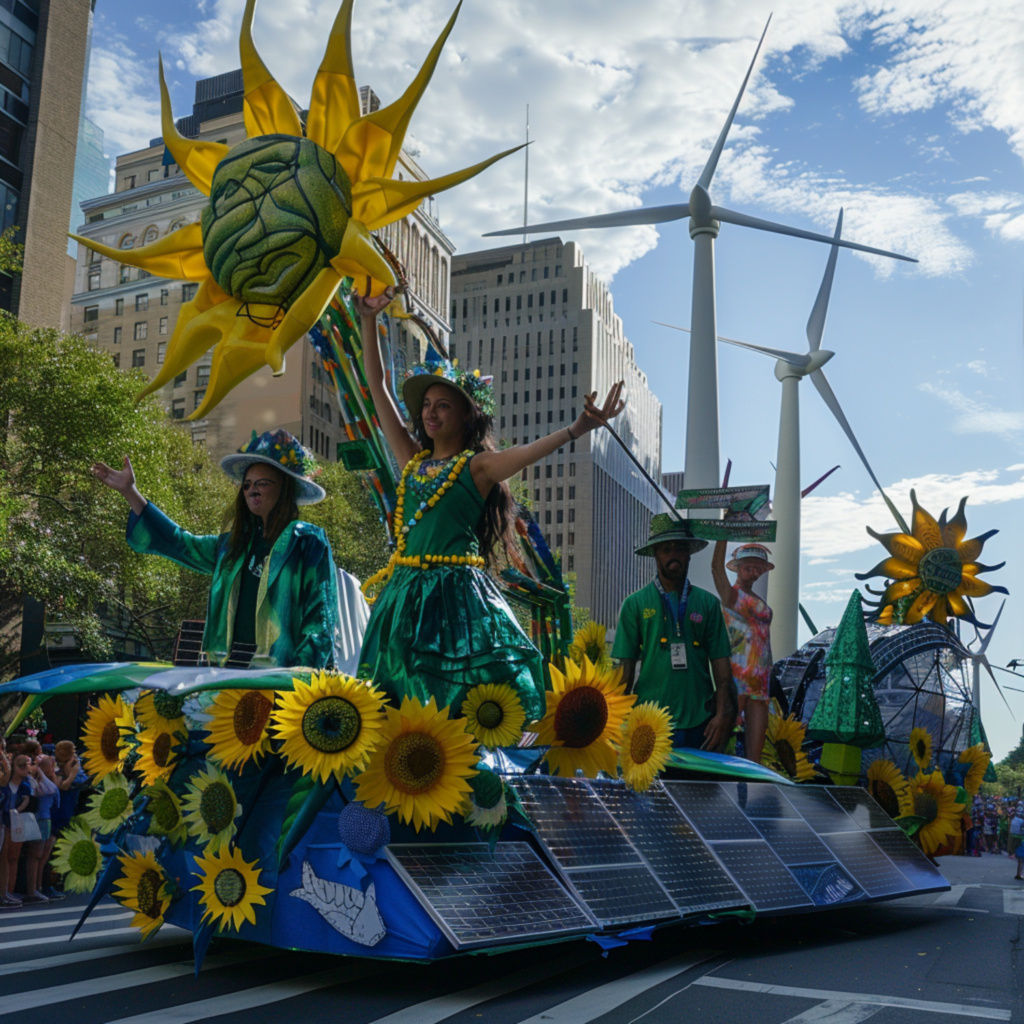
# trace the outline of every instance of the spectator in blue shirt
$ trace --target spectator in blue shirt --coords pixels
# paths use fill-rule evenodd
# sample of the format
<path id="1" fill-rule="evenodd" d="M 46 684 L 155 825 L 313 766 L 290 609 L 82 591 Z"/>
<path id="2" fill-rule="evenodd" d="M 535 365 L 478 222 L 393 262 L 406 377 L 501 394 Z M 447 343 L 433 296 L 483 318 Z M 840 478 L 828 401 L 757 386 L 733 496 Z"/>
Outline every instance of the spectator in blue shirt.
<path id="1" fill-rule="evenodd" d="M 40 839 L 26 843 L 26 894 L 23 903 L 49 903 L 49 898 L 41 892 L 41 880 L 42 866 L 48 859 L 55 841 L 51 827 L 51 816 L 53 808 L 60 800 L 60 792 L 55 774 L 54 758 L 40 754 L 30 771 L 37 804 L 35 813 L 40 832 Z"/>
<path id="2" fill-rule="evenodd" d="M 11 841 L 11 811 L 23 812 L 27 809 L 33 793 L 29 779 L 31 761 L 28 755 L 19 752 L 12 759 L 8 781 L 5 786 L 6 806 L 3 810 L 2 815 L 5 832 L 2 850 L 0 850 L 0 907 L 12 907 L 21 906 L 21 900 L 13 896 L 9 890 L 12 876 L 16 878 L 18 861 L 23 843 Z"/>

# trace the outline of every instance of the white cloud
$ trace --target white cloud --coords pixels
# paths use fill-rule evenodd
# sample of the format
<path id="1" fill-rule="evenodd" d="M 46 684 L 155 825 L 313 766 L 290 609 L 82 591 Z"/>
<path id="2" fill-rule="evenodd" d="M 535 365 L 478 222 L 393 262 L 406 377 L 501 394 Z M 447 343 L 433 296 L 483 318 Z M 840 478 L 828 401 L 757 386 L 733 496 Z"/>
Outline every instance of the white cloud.
<path id="1" fill-rule="evenodd" d="M 987 403 L 973 399 L 954 387 L 935 386 L 929 383 L 918 384 L 918 390 L 934 395 L 944 401 L 959 413 L 951 425 L 952 431 L 961 434 L 991 433 L 1006 440 L 1015 440 L 1024 430 L 1024 412 L 1015 412 L 999 409 Z"/>
<path id="2" fill-rule="evenodd" d="M 106 149 L 115 155 L 148 147 L 150 139 L 160 135 L 160 106 L 156 83 L 156 61 L 142 59 L 121 39 L 113 38 L 103 46 L 94 46 L 91 53 L 87 94 L 88 116 L 104 130 Z"/>
<path id="3" fill-rule="evenodd" d="M 1024 471 L 1024 463 L 1019 463 L 1006 468 L 1006 472 L 1015 472 Z"/>
<path id="4" fill-rule="evenodd" d="M 960 215 L 979 218 L 990 232 L 1007 241 L 1024 241 L 1024 194 L 1007 192 L 997 193 L 979 192 L 977 193 L 958 193 L 948 197 L 948 203 L 954 207 Z"/>
<path id="5" fill-rule="evenodd" d="M 986 361 L 982 360 L 974 360 L 966 364 L 967 368 L 978 374 L 986 377 L 990 376 L 989 370 Z"/>

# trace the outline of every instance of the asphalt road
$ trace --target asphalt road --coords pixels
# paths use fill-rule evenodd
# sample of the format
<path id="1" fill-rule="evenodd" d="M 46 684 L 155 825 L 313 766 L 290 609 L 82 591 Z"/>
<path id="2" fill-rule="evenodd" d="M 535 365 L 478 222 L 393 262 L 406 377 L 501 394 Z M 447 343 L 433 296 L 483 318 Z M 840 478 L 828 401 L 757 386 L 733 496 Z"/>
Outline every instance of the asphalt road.
<path id="1" fill-rule="evenodd" d="M 954 888 L 950 893 L 807 915 L 662 931 L 650 942 L 634 942 L 603 957 L 597 945 L 583 941 L 492 956 L 465 957 L 431 965 L 353 960 L 281 951 L 225 940 L 214 941 L 198 979 L 194 977 L 190 934 L 167 927 L 141 947 L 125 910 L 106 902 L 72 943 L 67 941 L 85 900 L 81 898 L 0 914 L 0 1017 L 19 1014 L 54 1016 L 80 1024 L 176 1024 L 212 1020 L 225 1024 L 300 1024 L 323 1021 L 348 1024 L 664 1024 L 796 1024 L 800 1022 L 910 1024 L 1024 1020 L 1017 951 L 1024 905 L 1024 883 L 1012 882 L 1013 867 L 1006 858 L 951 859 L 942 865 Z"/>

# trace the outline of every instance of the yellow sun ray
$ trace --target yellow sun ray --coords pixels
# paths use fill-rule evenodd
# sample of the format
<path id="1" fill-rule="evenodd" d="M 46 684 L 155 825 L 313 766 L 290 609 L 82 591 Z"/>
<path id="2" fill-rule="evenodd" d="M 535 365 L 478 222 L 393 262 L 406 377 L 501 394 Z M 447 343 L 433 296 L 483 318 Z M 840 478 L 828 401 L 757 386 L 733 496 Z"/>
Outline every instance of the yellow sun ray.
<path id="1" fill-rule="evenodd" d="M 284 354 L 307 333 L 310 325 L 318 320 L 333 298 L 342 280 L 342 276 L 332 267 L 325 267 L 314 281 L 288 310 L 280 324 L 274 329 L 271 339 L 266 348 L 266 362 L 276 377 L 284 373 Z M 354 223 L 350 219 L 349 227 Z"/>
<path id="2" fill-rule="evenodd" d="M 301 123 L 291 100 L 269 72 L 257 52 L 252 36 L 252 24 L 257 0 L 247 0 L 242 20 L 240 39 L 240 53 L 245 91 L 243 116 L 248 137 L 253 138 L 265 135 L 284 134 L 301 137 L 303 133 Z"/>
<path id="3" fill-rule="evenodd" d="M 910 494 L 913 508 L 912 530 L 914 535 L 928 551 L 941 547 L 943 543 L 942 532 L 935 518 L 917 503 L 915 491 L 911 490 Z"/>
<path id="4" fill-rule="evenodd" d="M 331 266 L 341 275 L 353 278 L 361 294 L 377 297 L 388 287 L 398 284 L 391 266 L 383 257 L 371 238 L 365 225 L 354 216 L 347 225 L 340 252 L 331 262 Z"/>
<path id="5" fill-rule="evenodd" d="M 210 276 L 203 257 L 203 244 L 200 222 L 195 222 L 138 249 L 125 250 L 117 249 L 72 233 L 68 236 L 91 250 L 98 252 L 114 261 L 142 269 L 156 276 L 172 278 L 183 278 L 190 281 L 204 281 Z"/>
<path id="6" fill-rule="evenodd" d="M 314 81 L 306 128 L 307 137 L 329 152 L 337 150 L 349 125 L 359 119 L 361 110 L 358 88 L 355 80 L 351 46 L 351 23 L 354 0 L 344 0 L 332 27 L 325 54 Z"/>
<path id="7" fill-rule="evenodd" d="M 867 532 L 884 546 L 891 556 L 913 566 L 917 566 L 921 558 L 927 552 L 922 543 L 910 534 L 898 533 L 881 534 L 868 527 Z"/>
<path id="8" fill-rule="evenodd" d="M 965 514 L 965 507 L 968 497 L 963 497 L 960 501 L 958 509 L 954 517 L 946 522 L 943 532 L 945 545 L 957 549 L 964 539 L 967 529 L 967 522 Z"/>
<path id="9" fill-rule="evenodd" d="M 209 383 L 203 402 L 187 419 L 192 420 L 202 419 L 239 383 L 266 365 L 266 342 L 263 336 L 267 331 L 243 316 L 235 315 L 233 324 L 217 344 L 213 355 Z M 227 317 L 231 312 L 222 314 Z"/>

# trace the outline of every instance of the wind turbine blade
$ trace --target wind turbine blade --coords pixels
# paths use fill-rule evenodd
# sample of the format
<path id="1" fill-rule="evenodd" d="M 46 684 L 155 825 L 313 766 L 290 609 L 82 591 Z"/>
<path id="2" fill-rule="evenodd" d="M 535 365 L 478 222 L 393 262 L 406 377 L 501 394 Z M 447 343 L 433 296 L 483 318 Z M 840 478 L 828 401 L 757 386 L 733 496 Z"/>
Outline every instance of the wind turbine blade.
<path id="1" fill-rule="evenodd" d="M 685 218 L 690 215 L 689 204 L 684 203 L 657 207 L 641 208 L 522 227 L 523 226 L 486 233 L 481 237 L 489 237 L 548 232 L 607 228 L 664 223 Z"/>
<path id="2" fill-rule="evenodd" d="M 844 240 L 837 240 L 828 236 L 791 227 L 764 220 L 716 206 L 712 206 L 710 216 L 719 221 L 816 241 L 849 249 L 892 258 L 917 264 L 918 259 Z"/>
<path id="3" fill-rule="evenodd" d="M 840 468 L 840 464 L 833 467 L 809 486 L 801 491 L 801 498 L 805 498 L 811 493 L 833 473 Z"/>
<path id="4" fill-rule="evenodd" d="M 697 183 L 705 189 L 709 189 L 728 135 L 751 75 L 772 18 L 770 14 L 744 79 L 724 125 Z"/>
<path id="5" fill-rule="evenodd" d="M 718 341 L 755 351 L 786 362 L 791 365 L 798 366 L 805 366 L 810 362 L 808 354 L 795 353 L 768 347 L 760 346 L 721 336 L 717 336 Z M 658 321 L 652 321 L 653 323 L 686 333 L 691 333 L 690 329 Z"/>
<path id="6" fill-rule="evenodd" d="M 1016 720 L 1011 708 L 1001 686 L 993 673 L 992 668 L 987 658 L 983 655 L 977 655 L 990 676 L 1000 695 L 1010 712 L 1012 717 Z"/>
<path id="7" fill-rule="evenodd" d="M 886 504 L 894 516 L 901 530 L 906 534 L 912 532 L 895 506 L 886 494 L 869 463 L 843 411 L 822 370 L 818 369 L 811 372 L 809 376 L 824 401 L 835 417 L 854 448 Z"/>
<path id="8" fill-rule="evenodd" d="M 1006 603 L 1004 598 L 1001 604 L 998 612 L 991 626 L 981 644 L 977 653 L 981 655 L 985 653 L 992 637 Z"/>
<path id="9" fill-rule="evenodd" d="M 809 318 L 806 329 L 810 352 L 819 351 L 827 315 L 827 311 L 834 275 L 839 246 L 832 244 L 822 282 Z M 843 217 L 843 211 L 841 207 L 838 217 L 833 238 L 839 240 L 841 236 Z"/>
<path id="10" fill-rule="evenodd" d="M 1019 678 L 1024 678 L 1024 674 L 1015 672 L 1009 669 L 998 666 L 991 666 L 995 669 L 1015 676 Z"/>
<path id="11" fill-rule="evenodd" d="M 723 489 L 728 487 L 729 479 L 731 474 L 732 464 L 732 460 L 728 458 L 726 468 L 723 477 L 722 487 Z"/>
<path id="12" fill-rule="evenodd" d="M 798 603 L 798 609 L 813 637 L 816 636 L 819 631 L 806 610 L 802 603 Z"/>

